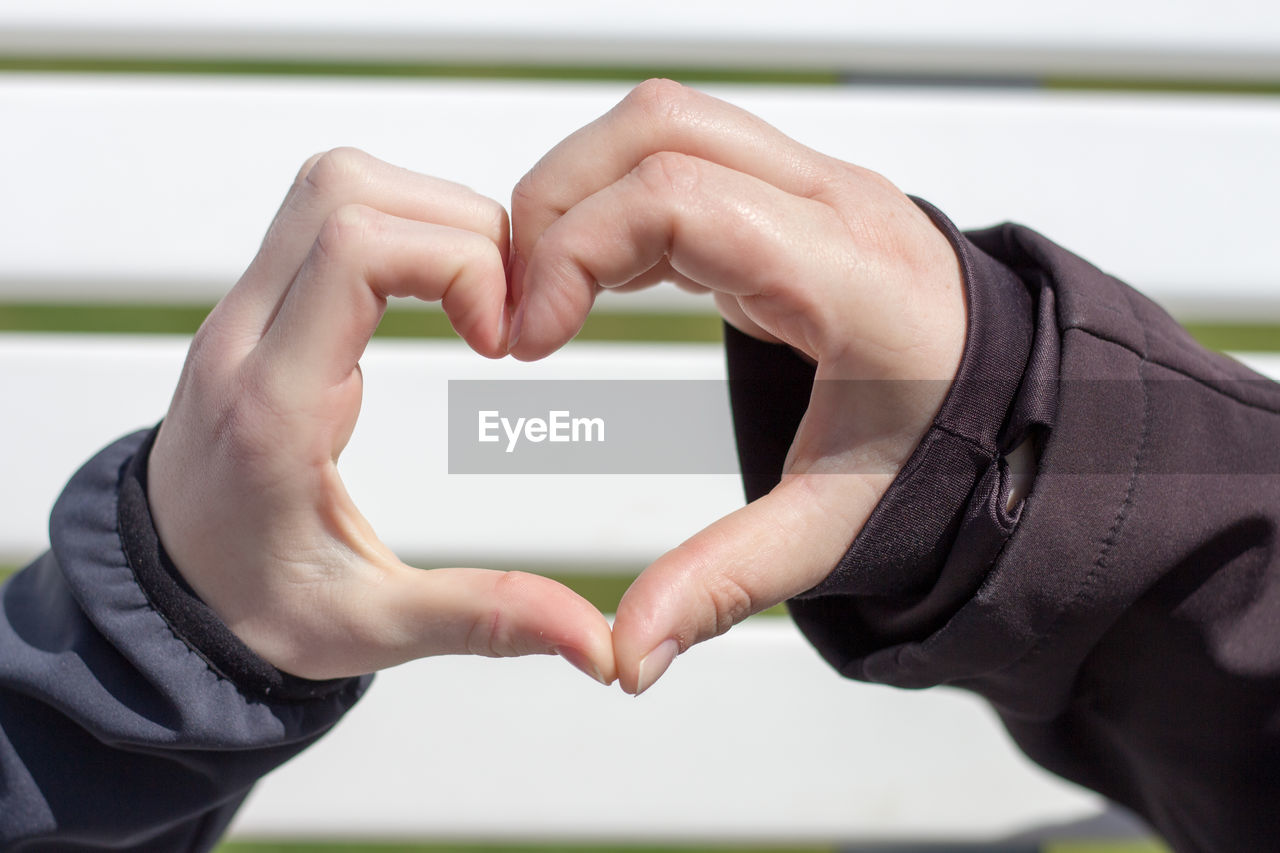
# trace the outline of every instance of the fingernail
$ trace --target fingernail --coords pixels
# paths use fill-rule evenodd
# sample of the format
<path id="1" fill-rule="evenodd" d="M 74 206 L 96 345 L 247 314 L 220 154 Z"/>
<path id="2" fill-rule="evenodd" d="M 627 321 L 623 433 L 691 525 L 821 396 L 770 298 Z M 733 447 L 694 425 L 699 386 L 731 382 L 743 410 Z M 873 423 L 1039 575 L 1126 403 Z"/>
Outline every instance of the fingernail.
<path id="1" fill-rule="evenodd" d="M 639 696 L 648 689 L 663 675 L 675 658 L 678 652 L 678 645 L 675 639 L 668 639 L 662 643 L 641 659 L 638 666 L 636 691 L 634 695 Z"/>
<path id="2" fill-rule="evenodd" d="M 521 300 L 513 317 L 508 342 L 508 350 L 514 349 L 521 335 L 527 301 Z"/>
<path id="3" fill-rule="evenodd" d="M 524 257 L 513 245 L 510 269 L 510 281 L 508 291 L 508 298 L 514 312 L 507 342 L 508 353 L 513 348 L 517 341 L 522 327 L 524 307 L 524 289 L 523 282 L 526 270 L 526 263 Z"/>
<path id="4" fill-rule="evenodd" d="M 519 251 L 513 248 L 511 262 L 511 277 L 509 289 L 509 297 L 513 304 L 519 303 L 523 296 L 523 281 L 526 269 L 526 263 Z"/>
<path id="5" fill-rule="evenodd" d="M 599 669 L 584 655 L 577 650 L 569 647 L 556 647 L 553 651 L 577 669 L 601 684 L 607 686 L 607 683 Z"/>
<path id="6" fill-rule="evenodd" d="M 504 305 L 499 318 L 499 326 L 498 333 L 499 345 L 502 349 L 503 354 L 509 354 L 510 349 L 509 336 L 509 331 L 511 320 L 511 315 L 510 306 Z"/>

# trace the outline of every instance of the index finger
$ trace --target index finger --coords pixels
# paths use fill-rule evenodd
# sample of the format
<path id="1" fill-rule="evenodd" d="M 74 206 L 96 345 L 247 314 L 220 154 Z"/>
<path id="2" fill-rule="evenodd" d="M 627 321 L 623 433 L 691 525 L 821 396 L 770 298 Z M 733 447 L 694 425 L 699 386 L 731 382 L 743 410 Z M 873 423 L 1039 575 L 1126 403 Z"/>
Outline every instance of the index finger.
<path id="1" fill-rule="evenodd" d="M 328 219 L 343 206 L 360 205 L 400 218 L 467 230 L 493 241 L 504 259 L 508 253 L 508 218 L 502 206 L 462 185 L 395 166 L 354 148 L 338 148 L 310 158 L 303 166 L 263 240 L 262 245 L 240 281 L 224 299 L 219 312 L 250 332 L 262 333 L 269 325 Z"/>
<path id="2" fill-rule="evenodd" d="M 788 193 L 811 198 L 822 190 L 831 159 L 793 140 L 757 116 L 714 97 L 666 79 L 644 81 L 610 111 L 553 147 L 513 189 L 511 208 L 516 258 L 527 259 L 544 230 L 573 205 L 620 179 L 651 154 L 667 151 L 694 156 L 756 177 Z M 519 281 L 513 281 L 514 296 L 519 299 Z M 522 265 L 517 260 L 513 272 Z"/>

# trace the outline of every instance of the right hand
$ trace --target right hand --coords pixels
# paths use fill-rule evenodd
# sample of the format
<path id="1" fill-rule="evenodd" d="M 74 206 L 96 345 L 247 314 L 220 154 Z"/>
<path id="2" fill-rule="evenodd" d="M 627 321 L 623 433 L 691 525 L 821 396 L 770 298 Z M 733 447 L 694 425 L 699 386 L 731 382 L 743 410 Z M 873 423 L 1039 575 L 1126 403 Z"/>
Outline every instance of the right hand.
<path id="1" fill-rule="evenodd" d="M 716 522 L 658 560 L 641 574 L 619 605 L 613 635 L 621 683 L 627 692 L 640 693 L 658 678 L 678 652 L 815 585 L 831 572 L 931 423 L 957 370 L 966 335 L 966 307 L 959 261 L 948 240 L 917 205 L 880 175 L 808 149 L 741 109 L 669 81 L 650 81 L 638 87 L 611 112 L 560 142 L 521 182 L 512 197 L 515 240 L 512 291 L 519 300 L 512 329 L 512 353 L 523 360 L 543 357 L 575 335 L 601 288 L 630 289 L 670 278 L 689 289 L 711 291 L 724 318 L 748 335 L 786 344 L 816 365 L 816 381 L 779 484 L 768 495 Z"/>
<path id="2" fill-rule="evenodd" d="M 313 158 L 303 167 L 250 267 L 197 333 L 170 408 L 150 456 L 148 492 L 159 538 L 192 588 L 248 647 L 282 671 L 315 679 L 361 674 L 427 655 L 468 653 L 492 656 L 558 654 L 604 683 L 615 678 L 609 625 L 595 607 L 563 585 L 537 575 L 457 568 L 423 571 L 404 564 L 379 540 L 344 489 L 335 464 L 357 421 L 363 385 L 358 361 L 391 296 L 440 301 L 458 333 L 478 352 L 494 358 L 506 352 L 508 218 L 500 205 L 461 186 L 402 170 L 353 150 L 338 150 Z"/>

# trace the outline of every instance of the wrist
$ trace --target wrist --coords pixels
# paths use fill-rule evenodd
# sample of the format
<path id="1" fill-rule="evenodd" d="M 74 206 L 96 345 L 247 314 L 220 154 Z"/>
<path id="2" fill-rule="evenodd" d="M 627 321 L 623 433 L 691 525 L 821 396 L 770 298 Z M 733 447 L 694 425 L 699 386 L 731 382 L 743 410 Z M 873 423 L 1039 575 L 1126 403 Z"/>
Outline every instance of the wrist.
<path id="1" fill-rule="evenodd" d="M 152 452 L 158 428 L 148 434 L 122 473 L 117 511 L 121 543 L 130 568 L 150 607 L 160 615 L 174 635 L 196 654 L 220 677 L 228 679 L 245 692 L 274 698 L 300 700 L 325 696 L 345 687 L 347 679 L 312 680 L 300 678 L 278 669 L 264 659 L 240 639 L 204 601 L 179 570 L 158 535 L 148 495 L 148 478 Z"/>

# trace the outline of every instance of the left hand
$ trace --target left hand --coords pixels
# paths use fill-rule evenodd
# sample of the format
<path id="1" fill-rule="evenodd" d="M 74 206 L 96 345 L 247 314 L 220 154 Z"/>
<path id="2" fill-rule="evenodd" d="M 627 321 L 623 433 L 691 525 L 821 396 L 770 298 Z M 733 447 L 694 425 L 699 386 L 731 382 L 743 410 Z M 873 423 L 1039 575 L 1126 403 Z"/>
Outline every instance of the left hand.
<path id="1" fill-rule="evenodd" d="M 504 354 L 506 331 L 508 220 L 500 205 L 461 186 L 394 167 L 355 150 L 335 150 L 306 162 L 246 274 L 206 319 L 192 344 L 177 390 L 150 455 L 148 493 L 158 534 L 186 580 L 232 631 L 257 654 L 284 672 L 316 679 L 360 674 L 428 655 L 469 653 L 492 656 L 557 653 L 599 681 L 612 681 L 614 670 L 608 622 L 594 606 L 561 584 L 537 575 L 466 568 L 422 570 L 404 564 L 380 541 L 344 488 L 336 463 L 358 420 L 363 386 L 359 360 L 391 296 L 438 301 L 469 346 L 488 357 Z"/>

